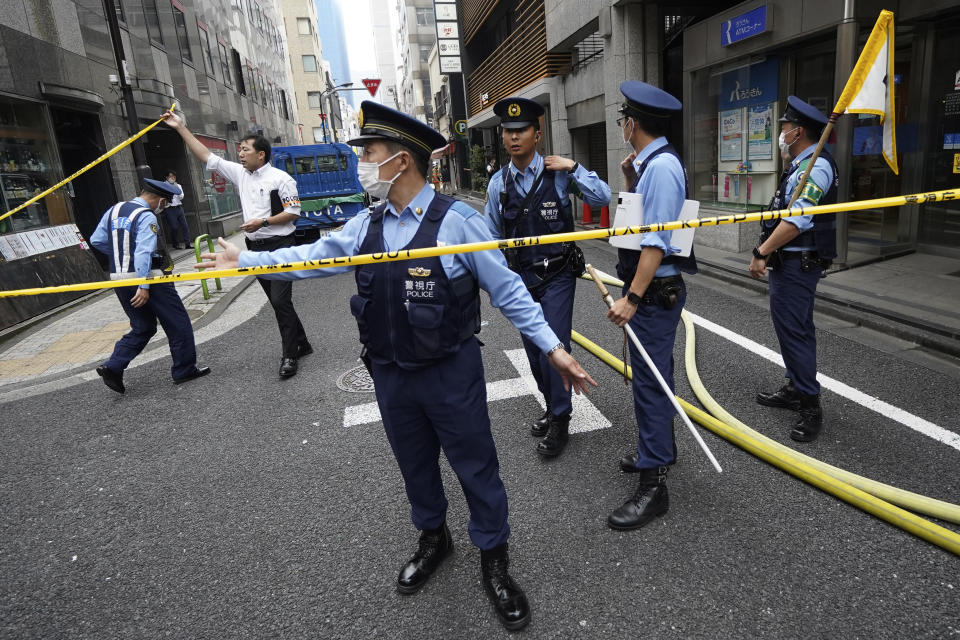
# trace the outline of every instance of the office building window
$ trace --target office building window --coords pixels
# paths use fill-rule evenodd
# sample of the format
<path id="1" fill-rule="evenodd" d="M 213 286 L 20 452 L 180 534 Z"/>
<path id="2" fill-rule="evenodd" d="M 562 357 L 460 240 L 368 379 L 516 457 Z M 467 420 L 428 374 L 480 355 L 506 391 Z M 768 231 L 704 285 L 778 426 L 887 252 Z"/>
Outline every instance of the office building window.
<path id="1" fill-rule="evenodd" d="M 312 32 L 310 21 L 308 18 L 297 18 L 298 33 L 301 35 L 310 35 Z"/>
<path id="2" fill-rule="evenodd" d="M 313 55 L 302 55 L 302 63 L 304 72 L 317 72 L 317 66 L 316 57 Z"/>
<path id="3" fill-rule="evenodd" d="M 229 87 L 232 86 L 229 63 L 225 44 L 221 41 L 218 40 L 218 53 L 222 76 L 224 84 Z"/>
<path id="4" fill-rule="evenodd" d="M 231 49 L 231 54 L 233 61 L 233 66 L 236 77 L 236 84 L 238 92 L 242 95 L 246 95 L 246 87 L 243 74 L 243 68 L 239 52 L 235 49 Z"/>
<path id="5" fill-rule="evenodd" d="M 142 0 L 145 22 L 149 38 L 154 41 L 162 45 L 163 40 L 156 0 Z"/>
<path id="6" fill-rule="evenodd" d="M 280 91 L 281 101 L 282 114 L 285 119 L 289 120 L 290 118 L 288 109 L 287 98 L 285 90 L 281 89 Z"/>
<path id="7" fill-rule="evenodd" d="M 428 62 L 433 46 L 432 44 L 430 45 L 421 45 L 419 49 L 419 56 L 420 62 Z"/>
<path id="8" fill-rule="evenodd" d="M 313 138 L 314 142 L 318 143 L 322 143 L 324 141 L 323 136 L 323 127 L 313 127 Z"/>
<path id="9" fill-rule="evenodd" d="M 186 20 L 183 6 L 175 0 L 171 0 L 171 4 L 180 52 L 183 60 L 192 62 L 192 57 L 186 24 Z"/>
<path id="10" fill-rule="evenodd" d="M 205 24 L 199 21 L 198 22 L 198 31 L 206 72 L 211 77 L 215 77 L 215 69 L 213 61 L 211 47 L 209 39 L 209 35 Z"/>
<path id="11" fill-rule="evenodd" d="M 307 92 L 308 102 L 308 106 L 311 108 L 322 108 L 321 103 L 321 92 Z"/>
<path id="12" fill-rule="evenodd" d="M 416 18 L 418 26 L 432 26 L 434 23 L 434 7 L 429 7 L 427 8 L 416 8 Z"/>

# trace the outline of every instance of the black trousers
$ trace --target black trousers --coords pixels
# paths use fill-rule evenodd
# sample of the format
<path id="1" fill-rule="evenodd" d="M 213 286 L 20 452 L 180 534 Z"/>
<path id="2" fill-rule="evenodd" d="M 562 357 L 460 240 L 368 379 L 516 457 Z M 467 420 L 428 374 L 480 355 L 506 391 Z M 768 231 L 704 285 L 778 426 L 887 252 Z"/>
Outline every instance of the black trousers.
<path id="1" fill-rule="evenodd" d="M 295 310 L 292 300 L 292 281 L 267 279 L 258 277 L 257 279 L 267 296 L 274 311 L 281 336 L 283 357 L 289 357 L 296 358 L 301 345 L 305 346 L 309 344 L 302 324 Z M 246 239 L 247 248 L 254 251 L 269 251 L 295 245 L 294 233 L 286 236 L 279 236 L 256 240 Z"/>

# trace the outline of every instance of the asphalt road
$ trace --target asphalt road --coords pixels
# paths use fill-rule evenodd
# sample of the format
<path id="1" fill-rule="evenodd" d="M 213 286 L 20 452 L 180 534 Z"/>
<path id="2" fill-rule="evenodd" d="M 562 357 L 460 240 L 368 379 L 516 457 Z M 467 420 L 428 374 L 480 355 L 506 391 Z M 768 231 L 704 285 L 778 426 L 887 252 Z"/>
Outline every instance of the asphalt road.
<path id="1" fill-rule="evenodd" d="M 479 554 L 468 541 L 466 504 L 455 478 L 443 462 L 456 552 L 420 593 L 405 598 L 394 591 L 396 572 L 417 544 L 402 483 L 379 421 L 344 426 L 345 414 L 374 401 L 372 392 L 343 392 L 336 382 L 357 364 L 359 345 L 346 300 L 355 286 L 351 276 L 296 283 L 295 302 L 315 348 L 293 380 L 278 380 L 279 337 L 269 307 L 200 347 L 200 361 L 213 367 L 213 375 L 180 387 L 170 384 L 167 358 L 128 370 L 126 396 L 118 396 L 96 381 L 0 406 L 0 638 L 485 638 L 505 636 L 479 584 Z M 606 528 L 606 515 L 632 493 L 636 478 L 619 473 L 616 460 L 636 443 L 630 391 L 613 371 L 576 346 L 573 353 L 602 385 L 588 399 L 612 426 L 574 434 L 565 455 L 548 462 L 536 455 L 527 425 L 543 411 L 519 383 L 504 383 L 518 392 L 488 406 L 510 501 L 512 569 L 531 600 L 534 620 L 522 635 L 533 638 L 940 638 L 960 635 L 960 558 L 824 494 L 703 431 L 725 470 L 718 476 L 677 419 L 680 460 L 670 474 L 671 511 L 641 531 L 620 533 Z M 706 388 L 732 413 L 767 435 L 835 465 L 900 487 L 956 502 L 960 494 L 959 451 L 829 391 L 823 395 L 828 424 L 818 442 L 801 446 L 788 439 L 792 414 L 755 405 L 755 391 L 781 385 L 782 369 L 717 335 L 698 330 L 698 363 Z M 957 363 L 916 352 L 898 341 L 819 315 L 820 372 L 956 433 L 960 428 L 960 370 Z M 764 296 L 700 275 L 689 278 L 688 310 L 776 350 Z M 507 352 L 522 348 L 519 335 L 497 311 L 484 304 L 484 359 L 489 383 L 520 377 Z M 580 282 L 574 328 L 618 355 L 623 345 L 591 282 Z M 586 242 L 587 259 L 611 272 L 614 260 L 609 247 Z M 694 401 L 683 372 L 681 340 L 677 340 L 677 394 Z M 254 285 L 242 297 L 263 295 Z"/>

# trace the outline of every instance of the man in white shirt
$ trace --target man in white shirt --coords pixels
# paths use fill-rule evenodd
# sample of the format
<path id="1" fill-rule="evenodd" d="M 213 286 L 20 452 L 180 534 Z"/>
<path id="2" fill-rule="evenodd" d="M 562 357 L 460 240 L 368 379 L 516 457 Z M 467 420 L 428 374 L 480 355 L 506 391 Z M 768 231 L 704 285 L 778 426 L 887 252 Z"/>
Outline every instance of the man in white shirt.
<path id="1" fill-rule="evenodd" d="M 167 171 L 166 181 L 179 189 L 179 195 L 172 196 L 169 205 L 163 212 L 164 218 L 171 235 L 171 243 L 178 249 L 187 249 L 189 246 L 189 228 L 186 221 L 184 211 L 182 204 L 183 198 L 183 187 L 177 183 L 177 175 L 173 170 Z"/>
<path id="2" fill-rule="evenodd" d="M 295 180 L 285 172 L 269 164 L 271 149 L 269 142 L 261 135 L 251 134 L 242 139 L 238 153 L 239 163 L 227 161 L 214 154 L 188 130 L 180 117 L 168 111 L 164 116 L 166 124 L 178 132 L 191 152 L 211 170 L 219 173 L 238 186 L 244 223 L 240 227 L 246 234 L 246 248 L 256 251 L 269 251 L 294 245 L 295 224 L 300 212 L 300 203 Z M 289 378 L 297 373 L 299 358 L 313 352 L 292 302 L 292 281 L 258 279 L 274 310 L 281 335 L 283 348 L 279 371 L 280 378 Z"/>

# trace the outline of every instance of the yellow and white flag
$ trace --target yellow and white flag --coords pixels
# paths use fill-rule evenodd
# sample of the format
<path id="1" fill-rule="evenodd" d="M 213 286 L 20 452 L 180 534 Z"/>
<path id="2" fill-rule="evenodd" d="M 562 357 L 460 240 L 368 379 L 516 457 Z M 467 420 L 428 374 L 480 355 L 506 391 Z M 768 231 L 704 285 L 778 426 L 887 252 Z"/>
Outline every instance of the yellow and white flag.
<path id="1" fill-rule="evenodd" d="M 833 113 L 865 113 L 879 116 L 883 124 L 882 137 L 882 151 L 884 158 L 894 173 L 898 174 L 898 165 L 895 132 L 894 69 L 894 14 L 884 9 L 880 14 L 840 97 Z"/>

